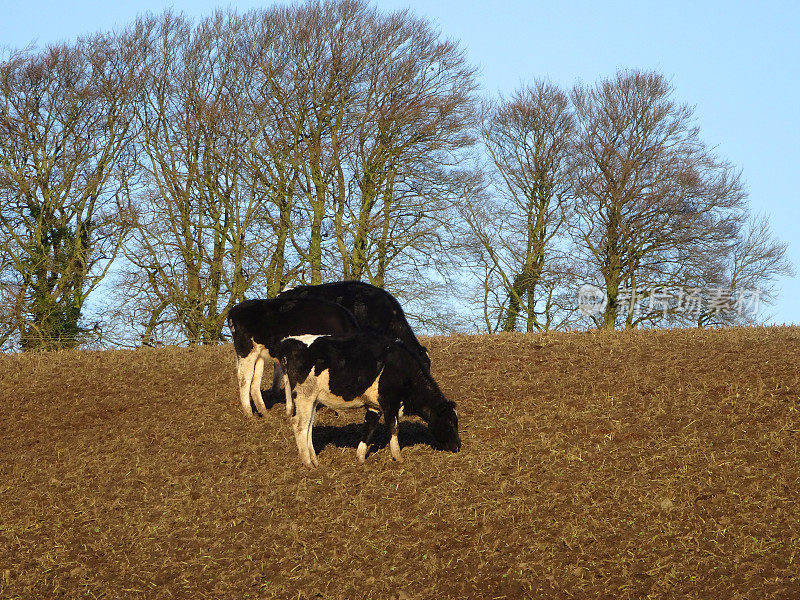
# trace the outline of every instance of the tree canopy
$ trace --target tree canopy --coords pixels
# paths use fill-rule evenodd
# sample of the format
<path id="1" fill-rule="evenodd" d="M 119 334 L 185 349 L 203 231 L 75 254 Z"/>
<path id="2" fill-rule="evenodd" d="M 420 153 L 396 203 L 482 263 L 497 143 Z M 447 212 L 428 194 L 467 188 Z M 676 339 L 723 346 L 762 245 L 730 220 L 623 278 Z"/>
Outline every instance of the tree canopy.
<path id="1" fill-rule="evenodd" d="M 773 238 L 766 216 L 751 213 L 742 174 L 703 142 L 691 108 L 677 100 L 670 82 L 660 73 L 625 69 L 596 83 L 563 90 L 543 78 L 522 86 L 508 97 L 481 98 L 476 70 L 457 41 L 444 39 L 431 23 L 406 11 L 385 13 L 360 0 L 325 0 L 246 12 L 220 11 L 195 23 L 172 11 L 141 17 L 121 31 L 88 36 L 70 44 L 8 51 L 0 63 L 0 347 L 30 349 L 165 342 L 216 343 L 223 339 L 226 310 L 245 297 L 273 297 L 288 285 L 357 278 L 391 290 L 407 302 L 410 316 L 428 330 L 541 331 L 561 328 L 757 323 L 763 306 L 776 298 L 775 279 L 792 271 L 784 245 Z M 577 290 L 589 283 L 602 299 L 592 311 L 581 311 Z"/>

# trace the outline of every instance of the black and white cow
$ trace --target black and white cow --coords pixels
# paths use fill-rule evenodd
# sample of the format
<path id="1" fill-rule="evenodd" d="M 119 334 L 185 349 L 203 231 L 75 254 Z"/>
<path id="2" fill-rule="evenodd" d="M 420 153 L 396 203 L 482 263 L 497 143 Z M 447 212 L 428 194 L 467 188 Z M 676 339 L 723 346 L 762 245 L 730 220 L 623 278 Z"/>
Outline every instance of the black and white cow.
<path id="1" fill-rule="evenodd" d="M 461 447 L 455 403 L 445 398 L 425 363 L 401 341 L 369 333 L 362 332 L 341 336 L 307 336 L 289 337 L 280 343 L 276 356 L 283 368 L 287 405 L 291 405 L 293 391 L 295 409 L 292 424 L 301 461 L 309 468 L 317 467 L 318 461 L 312 442 L 312 430 L 315 413 L 318 403 L 336 409 L 366 407 L 366 413 L 357 455 L 360 462 L 365 460 L 368 445 L 382 414 L 391 432 L 390 451 L 395 460 L 402 461 L 398 437 L 398 419 L 401 405 L 405 414 L 417 415 L 426 421 L 436 441 L 446 450 L 457 452 Z"/>
<path id="2" fill-rule="evenodd" d="M 279 294 L 277 298 L 317 297 L 337 303 L 351 312 L 358 322 L 360 329 L 403 341 L 409 349 L 417 353 L 429 369 L 431 363 L 427 350 L 417 339 L 406 318 L 404 311 L 396 298 L 385 290 L 361 281 L 342 281 L 315 285 L 305 285 L 289 289 Z"/>
<path id="3" fill-rule="evenodd" d="M 231 331 L 237 358 L 239 396 L 242 408 L 246 415 L 253 416 L 250 398 L 263 415 L 267 410 L 261 394 L 261 382 L 265 361 L 271 358 L 274 363 L 278 346 L 287 335 L 316 334 L 338 335 L 360 330 L 353 314 L 340 305 L 318 298 L 299 298 L 258 299 L 246 300 L 231 308 L 228 314 L 228 325 Z M 281 372 L 276 366 L 274 376 L 276 380 Z M 277 387 L 275 380 L 272 387 Z"/>

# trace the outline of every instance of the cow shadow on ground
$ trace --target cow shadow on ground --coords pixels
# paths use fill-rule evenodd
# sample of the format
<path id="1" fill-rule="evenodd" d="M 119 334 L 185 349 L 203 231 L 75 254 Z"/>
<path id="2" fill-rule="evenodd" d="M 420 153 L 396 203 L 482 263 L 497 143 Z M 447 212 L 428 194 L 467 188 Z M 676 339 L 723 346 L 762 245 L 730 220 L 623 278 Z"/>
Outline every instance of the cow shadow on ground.
<path id="1" fill-rule="evenodd" d="M 351 423 L 343 425 L 315 425 L 313 429 L 313 441 L 315 452 L 320 453 L 328 446 L 333 446 L 339 448 L 357 448 L 361 437 L 362 423 Z M 402 448 L 423 444 L 435 449 L 440 449 L 426 425 L 416 421 L 402 421 L 399 425 L 398 437 Z M 388 427 L 381 423 L 374 434 L 367 454 L 371 454 L 388 446 L 390 438 Z M 285 395 L 282 390 L 278 393 L 273 393 L 271 389 L 262 390 L 262 395 L 266 408 L 271 411 L 278 404 L 283 411 L 285 404 Z M 253 403 L 254 415 L 256 410 Z"/>
<path id="2" fill-rule="evenodd" d="M 315 425 L 313 431 L 313 441 L 315 452 L 320 453 L 329 446 L 340 448 L 357 448 L 360 441 L 362 427 L 361 423 L 352 423 L 344 425 Z M 421 423 L 412 421 L 401 422 L 398 435 L 401 449 L 422 444 L 436 449 L 437 445 L 427 426 Z M 368 453 L 371 454 L 384 448 L 388 445 L 390 438 L 388 428 L 382 423 L 376 430 L 373 436 Z"/>
<path id="3" fill-rule="evenodd" d="M 285 393 L 282 389 L 278 392 L 273 392 L 272 389 L 261 390 L 261 392 L 263 401 L 267 410 L 271 410 L 276 405 L 278 404 L 285 405 Z M 251 405 L 255 410 L 255 404 L 251 401 Z"/>

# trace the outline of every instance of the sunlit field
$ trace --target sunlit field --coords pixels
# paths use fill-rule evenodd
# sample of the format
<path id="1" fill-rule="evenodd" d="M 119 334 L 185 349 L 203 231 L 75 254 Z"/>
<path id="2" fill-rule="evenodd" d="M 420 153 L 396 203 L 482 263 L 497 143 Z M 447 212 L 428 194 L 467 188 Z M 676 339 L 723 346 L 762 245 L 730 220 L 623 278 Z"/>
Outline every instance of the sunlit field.
<path id="1" fill-rule="evenodd" d="M 463 447 L 458 455 L 437 450 L 423 422 L 406 418 L 399 432 L 405 463 L 393 463 L 382 426 L 364 466 L 357 463 L 355 450 L 363 412 L 320 411 L 313 431 L 320 467 L 312 472 L 301 466 L 283 404 L 275 402 L 263 418 L 246 420 L 238 404 L 233 350 L 231 346 L 3 355 L 0 364 L 0 598 L 329 598 L 333 599 L 534 598 L 800 598 L 800 456 L 800 328 L 785 328 L 444 337 L 428 338 L 434 376 L 447 396 L 458 403 Z"/>

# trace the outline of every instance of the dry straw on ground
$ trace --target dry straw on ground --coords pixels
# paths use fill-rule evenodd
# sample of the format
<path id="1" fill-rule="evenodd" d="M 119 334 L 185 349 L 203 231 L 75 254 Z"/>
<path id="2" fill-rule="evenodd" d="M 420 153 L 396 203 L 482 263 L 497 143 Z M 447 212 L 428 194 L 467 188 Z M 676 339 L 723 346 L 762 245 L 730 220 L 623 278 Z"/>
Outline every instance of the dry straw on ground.
<path id="1" fill-rule="evenodd" d="M 402 423 L 403 465 L 392 463 L 383 433 L 364 467 L 356 464 L 355 449 L 361 413 L 321 412 L 314 434 L 321 467 L 312 473 L 301 467 L 282 406 L 274 406 L 263 419 L 246 421 L 238 407 L 231 347 L 13 355 L 0 357 L 0 598 L 438 598 L 800 598 L 800 523 L 798 518 L 800 422 L 799 328 L 586 334 L 475 336 L 429 339 L 435 375 L 447 395 L 458 402 L 464 450 L 456 455 L 432 449 L 426 428 L 412 419 Z"/>

